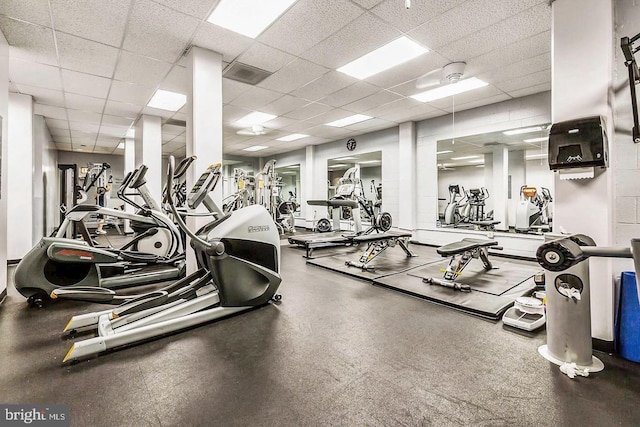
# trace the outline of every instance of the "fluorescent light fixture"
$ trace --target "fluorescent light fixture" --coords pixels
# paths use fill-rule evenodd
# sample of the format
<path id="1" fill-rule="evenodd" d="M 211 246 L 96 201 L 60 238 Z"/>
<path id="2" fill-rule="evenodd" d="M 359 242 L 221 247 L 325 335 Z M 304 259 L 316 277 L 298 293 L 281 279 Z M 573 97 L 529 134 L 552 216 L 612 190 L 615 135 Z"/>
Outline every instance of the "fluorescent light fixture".
<path id="1" fill-rule="evenodd" d="M 187 99 L 186 95 L 174 92 L 158 89 L 149 102 L 147 106 L 154 108 L 171 111 L 177 111 L 181 108 L 186 104 Z"/>
<path id="2" fill-rule="evenodd" d="M 335 165 L 331 165 L 328 167 L 332 168 L 345 167 L 350 166 L 346 164 L 333 164 Z"/>
<path id="3" fill-rule="evenodd" d="M 474 155 L 472 156 L 467 156 L 451 158 L 451 160 L 462 160 L 475 159 L 480 157 L 481 156 Z"/>
<path id="4" fill-rule="evenodd" d="M 262 150 L 268 148 L 267 146 L 262 146 L 256 145 L 258 146 L 252 146 L 244 149 L 244 151 L 257 151 Z"/>
<path id="5" fill-rule="evenodd" d="M 358 159 L 356 157 L 348 156 L 348 157 L 336 158 L 333 160 L 339 161 L 354 160 Z"/>
<path id="6" fill-rule="evenodd" d="M 474 160 L 470 160 L 469 162 L 472 163 L 484 163 L 484 159 L 478 159 Z"/>
<path id="7" fill-rule="evenodd" d="M 538 137 L 540 138 L 536 138 L 526 139 L 523 141 L 526 143 L 533 143 L 547 141 L 548 139 L 548 137 Z"/>
<path id="8" fill-rule="evenodd" d="M 279 138 L 276 140 L 283 141 L 287 141 L 285 142 L 293 141 L 304 138 L 308 137 L 310 135 L 302 134 L 292 134 L 287 136 Z"/>
<path id="9" fill-rule="evenodd" d="M 478 168 L 482 167 L 483 169 L 484 165 L 485 164 L 479 164 L 481 165 L 477 165 L 474 167 L 480 167 Z"/>
<path id="10" fill-rule="evenodd" d="M 405 36 L 399 38 L 337 69 L 338 71 L 359 79 L 364 79 L 371 76 L 406 62 L 428 52 L 428 49 L 424 48 Z"/>
<path id="11" fill-rule="evenodd" d="M 255 38 L 259 35 L 273 22 L 298 0 L 222 0 L 216 7 L 206 21 L 211 23 L 251 38 Z"/>
<path id="12" fill-rule="evenodd" d="M 338 127 L 344 127 L 353 124 L 372 119 L 372 117 L 367 115 L 359 114 L 354 115 L 325 124 L 325 125 L 329 126 Z"/>
<path id="13" fill-rule="evenodd" d="M 370 160 L 366 161 L 362 161 L 358 162 L 360 164 L 372 164 L 379 163 L 382 161 L 378 160 Z"/>
<path id="14" fill-rule="evenodd" d="M 124 142 L 120 142 L 116 148 L 119 149 L 124 149 L 125 147 L 125 146 Z"/>
<path id="15" fill-rule="evenodd" d="M 438 150 L 437 155 L 451 153 L 454 151 L 450 150 L 442 150 L 444 151 L 439 151 Z"/>
<path id="16" fill-rule="evenodd" d="M 296 173 L 297 172 L 292 172 L 286 171 L 284 172 L 280 172 L 281 175 L 295 175 Z"/>
<path id="17" fill-rule="evenodd" d="M 241 126 L 247 126 L 258 125 L 273 119 L 278 116 L 270 114 L 255 111 L 250 113 L 242 118 L 235 122 L 236 125 Z"/>
<path id="18" fill-rule="evenodd" d="M 523 128 L 504 131 L 503 134 L 508 135 L 516 135 L 534 132 L 545 130 L 545 128 L 541 126 L 537 126 L 533 127 Z"/>
<path id="19" fill-rule="evenodd" d="M 292 165 L 294 166 L 289 166 L 286 168 L 293 169 L 297 169 L 301 166 L 297 165 Z"/>
<path id="20" fill-rule="evenodd" d="M 548 156 L 548 154 L 544 153 L 542 154 L 527 155 L 526 158 L 527 160 L 534 159 L 538 159 L 547 158 Z"/>
<path id="21" fill-rule="evenodd" d="M 456 83 L 453 83 L 433 89 L 411 96 L 411 98 L 415 99 L 421 102 L 429 102 L 472 90 L 483 87 L 489 84 L 474 77 L 472 77 L 467 79 L 461 80 Z"/>

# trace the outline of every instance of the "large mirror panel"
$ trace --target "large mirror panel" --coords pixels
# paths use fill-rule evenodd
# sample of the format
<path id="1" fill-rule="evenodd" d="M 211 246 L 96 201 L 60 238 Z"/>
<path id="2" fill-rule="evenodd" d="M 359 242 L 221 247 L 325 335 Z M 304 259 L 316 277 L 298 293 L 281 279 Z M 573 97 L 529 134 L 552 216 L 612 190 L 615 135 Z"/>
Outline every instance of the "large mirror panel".
<path id="1" fill-rule="evenodd" d="M 494 229 L 511 232 L 540 234 L 552 230 L 553 192 L 554 175 L 549 169 L 547 161 L 548 133 L 548 122 L 540 125 L 441 140 L 437 141 L 438 193 L 438 225 L 443 228 Z"/>
<path id="2" fill-rule="evenodd" d="M 299 197 L 301 185 L 300 180 L 301 175 L 300 172 L 300 164 L 281 167 L 276 167 L 275 170 L 278 176 L 279 184 L 278 183 L 279 197 L 280 201 L 296 202 L 290 206 L 295 206 L 294 216 L 299 217 L 301 216 Z"/>

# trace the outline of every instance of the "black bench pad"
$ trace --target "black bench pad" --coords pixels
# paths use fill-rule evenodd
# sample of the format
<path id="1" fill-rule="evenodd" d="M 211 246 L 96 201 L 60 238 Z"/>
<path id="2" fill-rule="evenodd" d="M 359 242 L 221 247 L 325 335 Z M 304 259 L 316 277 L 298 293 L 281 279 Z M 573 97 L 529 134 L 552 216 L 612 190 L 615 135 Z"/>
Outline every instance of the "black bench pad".
<path id="1" fill-rule="evenodd" d="M 465 238 L 460 241 L 451 243 L 440 247 L 436 250 L 440 255 L 445 256 L 450 256 L 464 252 L 470 250 L 481 247 L 497 246 L 498 242 L 494 240 L 487 240 L 479 239 Z"/>

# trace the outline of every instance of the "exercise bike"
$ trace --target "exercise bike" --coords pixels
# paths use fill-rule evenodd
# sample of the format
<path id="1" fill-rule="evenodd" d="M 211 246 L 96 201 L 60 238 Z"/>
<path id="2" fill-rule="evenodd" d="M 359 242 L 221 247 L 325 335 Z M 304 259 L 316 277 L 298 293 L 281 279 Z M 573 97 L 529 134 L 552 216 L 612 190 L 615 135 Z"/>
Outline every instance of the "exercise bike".
<path id="1" fill-rule="evenodd" d="M 202 324 L 261 306 L 273 301 L 280 301 L 281 297 L 276 293 L 281 282 L 280 272 L 280 243 L 277 229 L 268 212 L 261 206 L 253 205 L 237 210 L 206 225 L 197 231 L 190 230 L 181 218 L 175 206 L 172 188 L 168 187 L 167 199 L 180 227 L 190 237 L 199 268 L 195 273 L 160 290 L 126 299 L 121 305 L 107 310 L 73 316 L 63 331 L 73 336 L 79 333 L 94 331 L 98 336 L 75 342 L 62 362 L 76 361 L 115 348 L 133 344 Z M 220 175 L 220 164 L 210 166 L 195 184 L 188 196 L 190 206 L 197 205 L 199 198 L 204 198 L 203 189 L 209 182 L 218 182 Z M 170 156 L 166 182 L 172 182 L 175 159 Z"/>
<path id="2" fill-rule="evenodd" d="M 144 165 L 126 176 L 118 192 L 120 198 L 138 208 L 140 213 L 134 214 L 95 205 L 77 205 L 68 211 L 62 224 L 52 237 L 43 237 L 37 245 L 23 257 L 16 269 L 14 278 L 16 290 L 26 297 L 30 306 L 42 307 L 45 300 L 49 299 L 52 291 L 64 287 L 93 287 L 116 288 L 158 282 L 183 277 L 185 273 L 184 250 L 179 230 L 173 220 L 163 213 L 151 196 L 146 185 L 145 174 L 148 169 Z M 89 233 L 84 221 L 92 214 L 97 214 L 130 220 L 132 227 L 138 234 L 121 248 L 98 247 Z M 136 190 L 134 194 L 140 196 L 146 202 L 142 206 L 129 198 L 128 189 Z M 83 240 L 64 237 L 71 228 L 79 230 Z"/>

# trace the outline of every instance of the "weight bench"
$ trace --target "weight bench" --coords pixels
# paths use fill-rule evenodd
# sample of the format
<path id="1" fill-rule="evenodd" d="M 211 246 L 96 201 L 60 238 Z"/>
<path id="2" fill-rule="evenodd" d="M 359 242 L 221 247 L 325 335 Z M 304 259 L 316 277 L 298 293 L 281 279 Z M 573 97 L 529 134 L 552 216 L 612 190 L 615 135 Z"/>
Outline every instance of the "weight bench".
<path id="1" fill-rule="evenodd" d="M 470 221 L 471 224 L 475 225 L 477 230 L 486 231 L 495 231 L 495 225 L 499 224 L 502 221 L 487 220 L 483 220 L 481 221 Z"/>
<path id="2" fill-rule="evenodd" d="M 362 269 L 362 271 L 369 271 L 373 272 L 376 269 L 368 264 L 381 253 L 390 247 L 400 246 L 408 257 L 417 257 L 408 248 L 408 241 L 412 234 L 408 232 L 386 232 L 384 233 L 374 233 L 355 236 L 352 239 L 353 244 L 367 243 L 367 248 L 361 255 L 358 262 L 350 261 L 346 261 L 345 265 L 349 267 L 356 267 Z"/>
<path id="3" fill-rule="evenodd" d="M 488 249 L 491 248 L 499 250 L 503 248 L 498 246 L 498 242 L 494 240 L 487 240 L 479 239 L 465 238 L 460 241 L 452 243 L 440 247 L 435 251 L 444 257 L 452 257 L 444 272 L 444 279 L 439 279 L 431 277 L 423 277 L 422 281 L 429 284 L 442 286 L 463 292 L 471 292 L 471 287 L 466 284 L 460 284 L 455 281 L 472 259 L 479 258 L 482 262 L 486 271 L 494 269 L 488 257 Z M 457 255 L 461 255 L 460 259 L 456 260 Z"/>

